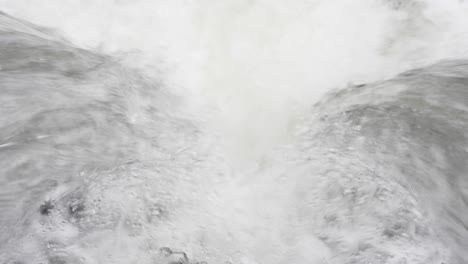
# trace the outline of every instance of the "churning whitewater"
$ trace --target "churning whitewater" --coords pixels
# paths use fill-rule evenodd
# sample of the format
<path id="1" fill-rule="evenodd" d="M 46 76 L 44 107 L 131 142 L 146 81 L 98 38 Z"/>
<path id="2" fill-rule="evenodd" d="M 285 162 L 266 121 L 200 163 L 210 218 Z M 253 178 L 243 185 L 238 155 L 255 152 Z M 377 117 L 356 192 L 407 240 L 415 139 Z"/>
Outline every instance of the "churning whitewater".
<path id="1" fill-rule="evenodd" d="M 270 1 L 256 0 L 146 1 L 26 0 L 0 0 L 0 89 L 0 264 L 331 264 L 468 264 L 468 57 L 468 2 L 451 0 L 326 0 Z"/>

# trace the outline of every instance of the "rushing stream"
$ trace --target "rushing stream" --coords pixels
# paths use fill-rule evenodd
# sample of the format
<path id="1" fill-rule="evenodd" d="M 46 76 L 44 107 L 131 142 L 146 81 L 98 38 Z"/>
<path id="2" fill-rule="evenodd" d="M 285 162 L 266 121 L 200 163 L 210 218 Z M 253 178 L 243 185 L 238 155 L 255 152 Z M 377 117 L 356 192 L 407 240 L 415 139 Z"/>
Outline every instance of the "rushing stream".
<path id="1" fill-rule="evenodd" d="M 363 21 L 378 21 L 404 9 L 404 25 L 391 32 L 401 39 L 380 36 L 380 26 L 366 22 L 366 29 L 375 34 L 365 40 L 339 44 L 355 33 L 344 29 L 335 38 L 324 30 L 306 38 L 304 44 L 287 44 L 278 35 L 297 42 L 305 31 L 298 24 L 285 22 L 300 14 L 299 24 L 309 22 L 306 10 L 292 4 L 290 12 L 276 10 L 278 34 L 266 30 L 271 22 L 259 3 L 246 12 L 245 6 L 209 5 L 220 17 L 205 17 L 204 41 L 193 42 L 195 33 L 188 39 L 195 46 L 209 46 L 210 54 L 188 52 L 184 40 L 166 33 L 160 42 L 182 44 L 152 49 L 152 42 L 133 55 L 125 48 L 138 48 L 138 41 L 128 41 L 128 47 L 114 47 L 112 40 L 92 49 L 97 35 L 72 36 L 71 24 L 78 20 L 86 32 L 93 23 L 73 15 L 73 5 L 64 7 L 71 21 L 56 32 L 43 7 L 36 7 L 39 14 L 32 18 L 24 1 L 18 1 L 25 10 L 22 14 L 11 1 L 0 1 L 0 5 L 25 19 L 18 19 L 0 12 L 0 264 L 7 264 L 207 264 L 345 264 L 461 264 L 468 263 L 468 81 L 468 60 L 463 59 L 463 48 L 444 51 L 440 46 L 429 48 L 417 41 L 437 41 L 425 26 L 440 29 L 427 19 L 408 19 L 422 14 L 425 1 L 392 2 L 378 7 L 341 0 L 342 5 L 362 15 Z M 320 1 L 309 1 L 316 24 L 332 30 L 334 26 L 318 23 L 335 14 L 337 0 L 316 8 Z M 226 24 L 228 33 L 214 26 L 224 16 L 233 18 L 230 7 L 247 16 Z M 295 61 L 299 49 L 308 50 L 307 44 L 315 43 L 314 51 Z M 174 70 L 164 60 L 172 55 L 174 64 L 194 64 Z M 187 17 L 175 11 L 176 6 L 164 16 L 183 20 Z M 466 36 L 455 30 L 444 35 L 446 43 L 455 35 Z M 257 14 L 265 24 L 249 24 Z M 40 27 L 23 20 L 28 18 L 49 27 Z M 112 39 L 121 44 L 124 38 L 116 32 Z M 330 40 L 327 45 L 318 45 L 318 37 Z M 407 32 L 417 27 L 418 39 Z M 129 22 L 128 36 L 140 36 L 132 30 Z M 341 50 L 348 45 L 356 56 Z M 384 49 L 371 48 L 381 46 L 380 39 L 387 41 Z M 141 6 L 128 10 L 145 12 Z M 379 49 L 379 55 L 364 52 Z M 248 32 L 249 25 L 259 27 Z M 256 65 L 244 64 L 251 59 Z M 244 38 L 253 42 L 235 41 Z"/>

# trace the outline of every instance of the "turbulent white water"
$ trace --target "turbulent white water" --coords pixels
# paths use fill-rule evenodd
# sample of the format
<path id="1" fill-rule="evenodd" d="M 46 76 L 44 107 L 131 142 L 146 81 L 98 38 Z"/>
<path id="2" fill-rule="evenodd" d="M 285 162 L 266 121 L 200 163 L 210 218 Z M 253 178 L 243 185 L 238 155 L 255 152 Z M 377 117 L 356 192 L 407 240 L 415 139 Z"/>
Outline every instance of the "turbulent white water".
<path id="1" fill-rule="evenodd" d="M 0 15 L 0 232 L 0 263 L 363 263 L 466 263 L 468 242 L 468 69 L 465 58 L 468 52 L 468 2 L 451 0 L 404 1 L 364 0 L 234 1 L 199 1 L 51 0 L 46 3 L 33 0 L 0 0 L 0 10 L 14 17 Z"/>
<path id="2" fill-rule="evenodd" d="M 405 1 L 301 0 L 286 4 L 282 1 L 178 1 L 73 1 L 55 0 L 43 5 L 41 1 L 22 0 L 1 0 L 2 10 L 36 24 L 52 28 L 79 47 L 125 56 L 135 65 L 168 82 L 171 90 L 177 90 L 182 94 L 194 93 L 199 96 L 187 96 L 191 100 L 215 106 L 221 113 L 213 122 L 237 156 L 246 150 L 259 155 L 289 134 L 288 125 L 293 122 L 297 112 L 319 99 L 324 92 L 351 83 L 362 83 L 389 78 L 402 71 L 449 58 L 459 58 L 467 53 L 468 36 L 467 23 L 468 4 L 456 0 Z M 147 68 L 148 63 L 155 67 Z"/>

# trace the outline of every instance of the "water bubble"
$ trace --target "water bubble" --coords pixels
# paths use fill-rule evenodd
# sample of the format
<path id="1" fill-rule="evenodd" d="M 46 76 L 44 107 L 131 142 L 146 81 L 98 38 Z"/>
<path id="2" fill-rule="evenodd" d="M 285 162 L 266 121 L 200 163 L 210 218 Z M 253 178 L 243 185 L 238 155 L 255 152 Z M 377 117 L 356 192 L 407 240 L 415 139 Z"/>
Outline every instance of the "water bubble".
<path id="1" fill-rule="evenodd" d="M 54 202 L 49 200 L 50 201 L 45 201 L 45 202 L 41 204 L 39 210 L 42 215 L 49 215 L 54 208 L 55 208 L 55 204 Z"/>

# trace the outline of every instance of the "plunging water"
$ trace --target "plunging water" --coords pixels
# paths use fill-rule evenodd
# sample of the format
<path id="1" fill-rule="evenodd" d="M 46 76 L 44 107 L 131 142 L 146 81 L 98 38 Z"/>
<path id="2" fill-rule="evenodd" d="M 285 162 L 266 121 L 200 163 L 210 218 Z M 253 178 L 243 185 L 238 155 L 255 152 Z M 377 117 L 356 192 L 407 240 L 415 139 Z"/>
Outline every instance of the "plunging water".
<path id="1" fill-rule="evenodd" d="M 0 263 L 240 263 L 464 263 L 468 261 L 468 98 L 468 62 L 463 59 L 466 4 L 447 1 L 376 2 L 368 1 L 299 1 L 293 4 L 257 1 L 183 3 L 105 1 L 98 3 L 71 1 L 65 6 L 60 0 L 31 8 L 26 1 L 2 1 L 0 6 L 10 13 L 52 29 L 40 27 L 2 13 L 0 17 Z"/>

